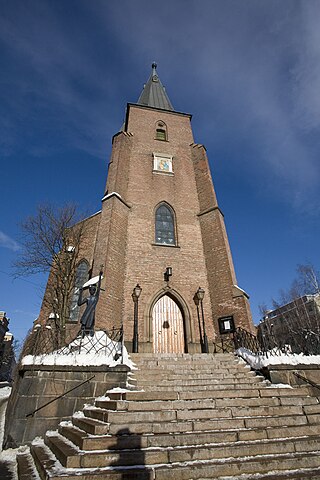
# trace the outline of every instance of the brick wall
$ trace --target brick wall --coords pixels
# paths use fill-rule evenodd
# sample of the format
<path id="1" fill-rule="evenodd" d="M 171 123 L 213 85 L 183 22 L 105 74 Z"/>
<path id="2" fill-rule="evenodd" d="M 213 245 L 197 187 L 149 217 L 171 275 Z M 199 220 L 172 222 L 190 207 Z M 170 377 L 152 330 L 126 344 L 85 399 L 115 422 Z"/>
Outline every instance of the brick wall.
<path id="1" fill-rule="evenodd" d="M 90 245 L 85 246 L 85 256 L 93 267 L 93 275 L 97 275 L 102 263 L 104 267 L 103 288 L 96 311 L 96 327 L 107 329 L 124 323 L 125 340 L 130 343 L 133 333 L 133 303 L 131 295 L 136 283 L 140 284 L 142 291 L 139 301 L 139 331 L 140 351 L 152 351 L 153 334 L 152 327 L 152 309 L 155 302 L 162 294 L 169 293 L 178 303 L 183 313 L 189 352 L 199 350 L 199 331 L 196 307 L 192 299 L 199 286 L 205 289 L 204 306 L 208 337 L 211 344 L 218 332 L 217 321 L 220 316 L 234 315 L 236 324 L 253 331 L 249 304 L 245 295 L 233 289 L 236 282 L 232 259 L 222 213 L 218 207 L 205 150 L 203 146 L 194 143 L 189 114 L 163 111 L 137 105 L 128 105 L 126 131 L 114 135 L 105 196 L 102 203 L 102 210 L 94 222 Z M 173 209 L 176 222 L 177 245 L 173 246 L 155 245 L 155 211 L 160 202 L 167 202 Z M 153 172 L 153 152 L 173 156 L 173 174 Z M 160 120 L 166 124 L 168 136 L 166 141 L 155 139 L 156 125 Z M 173 267 L 173 274 L 168 284 L 164 281 L 163 274 L 167 266 Z"/>
<path id="2" fill-rule="evenodd" d="M 217 332 L 219 331 L 218 326 L 218 321 L 219 317 L 233 315 L 236 327 L 242 327 L 254 333 L 255 331 L 252 322 L 250 308 L 247 297 L 243 294 L 239 290 L 235 292 L 233 285 L 237 285 L 236 277 L 233 264 L 232 257 L 222 212 L 219 208 L 214 190 L 207 157 L 205 149 L 202 145 L 195 144 L 191 146 L 194 169 L 200 206 L 199 218 L 201 227 L 202 236 L 202 240 L 204 248 L 212 308 L 212 317 Z"/>

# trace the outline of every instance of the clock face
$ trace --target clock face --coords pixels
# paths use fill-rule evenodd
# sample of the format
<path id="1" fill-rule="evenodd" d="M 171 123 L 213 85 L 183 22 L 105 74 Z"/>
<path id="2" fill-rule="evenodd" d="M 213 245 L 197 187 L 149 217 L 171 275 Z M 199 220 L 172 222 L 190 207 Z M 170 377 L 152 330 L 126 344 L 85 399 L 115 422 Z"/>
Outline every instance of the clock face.
<path id="1" fill-rule="evenodd" d="M 158 82 L 158 76 L 157 75 L 153 75 L 152 79 L 154 82 Z"/>

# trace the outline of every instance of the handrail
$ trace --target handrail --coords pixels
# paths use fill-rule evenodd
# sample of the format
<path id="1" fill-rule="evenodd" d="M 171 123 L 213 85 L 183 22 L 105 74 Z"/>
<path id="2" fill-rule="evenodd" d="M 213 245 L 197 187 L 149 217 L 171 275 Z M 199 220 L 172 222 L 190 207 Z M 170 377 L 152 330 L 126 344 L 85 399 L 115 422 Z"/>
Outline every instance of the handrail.
<path id="1" fill-rule="evenodd" d="M 311 380 L 305 377 L 297 372 L 293 372 L 294 375 L 303 380 L 307 383 L 316 388 L 320 390 L 320 385 L 317 384 Z"/>
<path id="2" fill-rule="evenodd" d="M 262 347 L 259 342 L 257 337 L 250 332 L 240 327 L 237 327 L 233 333 L 233 337 L 235 349 L 237 349 L 243 347 L 248 349 L 255 353 L 260 354 L 262 353 L 264 349 Z"/>
<path id="3" fill-rule="evenodd" d="M 95 374 L 88 379 L 82 382 L 76 386 L 70 389 L 57 397 L 53 399 L 41 406 L 34 410 L 33 412 L 26 414 L 26 418 L 31 417 L 33 417 L 35 413 L 48 405 L 61 398 L 72 391 L 87 383 L 93 379 L 94 377 L 95 379 Z"/>

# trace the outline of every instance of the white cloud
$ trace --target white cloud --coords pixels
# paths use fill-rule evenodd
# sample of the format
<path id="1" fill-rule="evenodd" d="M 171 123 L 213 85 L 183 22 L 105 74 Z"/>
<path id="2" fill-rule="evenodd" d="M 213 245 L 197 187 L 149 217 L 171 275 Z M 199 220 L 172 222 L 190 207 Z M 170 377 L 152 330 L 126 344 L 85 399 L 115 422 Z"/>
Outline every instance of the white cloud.
<path id="1" fill-rule="evenodd" d="M 161 77 L 175 108 L 197 114 L 193 124 L 201 134 L 195 141 L 204 142 L 213 155 L 234 148 L 229 160 L 234 170 L 247 169 L 246 174 L 259 189 L 265 188 L 300 209 L 309 204 L 318 205 L 318 187 L 320 179 L 320 165 L 318 160 L 317 131 L 320 125 L 320 31 L 318 27 L 320 4 L 316 1 L 302 2 L 289 0 L 261 2 L 250 0 L 246 2 L 205 0 L 200 2 L 191 0 L 166 2 L 160 12 L 156 3 L 149 0 L 124 1 L 120 4 L 98 0 L 91 4 L 79 1 L 79 11 L 85 12 L 86 22 L 73 24 L 70 30 L 63 14 L 50 1 L 26 7 L 20 3 L 17 14 L 0 19 L 0 36 L 13 57 L 26 66 L 26 76 L 15 75 L 16 95 L 9 96 L 13 113 L 25 120 L 30 113 L 26 98 L 31 98 L 37 108 L 41 110 L 43 119 L 54 124 L 61 134 L 62 142 L 103 158 L 110 132 L 114 133 L 119 126 L 114 124 L 114 114 L 124 107 L 126 101 L 135 101 L 149 74 L 151 61 L 157 60 Z M 10 154 L 19 138 L 6 116 L 6 143 L 2 148 Z M 41 146 L 39 134 L 30 150 L 33 155 L 45 153 L 47 145 Z M 60 148 L 56 141 L 49 148 Z"/>
<path id="2" fill-rule="evenodd" d="M 17 242 L 13 239 L 1 231 L 0 232 L 0 247 L 6 248 L 16 252 L 17 251 L 21 248 L 18 242 Z"/>
<path id="3" fill-rule="evenodd" d="M 223 2 L 202 0 L 200 9 L 198 2 L 188 0 L 171 2 L 155 15 L 153 2 L 141 1 L 137 2 L 125 2 L 126 17 L 122 13 L 124 6 L 104 8 L 104 4 L 98 3 L 99 7 L 94 9 L 97 15 L 97 21 L 109 26 L 115 39 L 123 43 L 129 57 L 135 58 L 138 66 L 148 72 L 142 62 L 156 60 L 159 65 L 159 73 L 174 106 L 181 110 L 195 113 L 194 125 L 201 135 L 196 141 L 205 142 L 209 154 L 229 152 L 228 159 L 233 168 L 245 172 L 257 189 L 264 190 L 270 195 L 280 197 L 296 209 L 314 212 L 314 205 L 319 204 L 320 167 L 315 139 L 309 139 L 314 128 L 320 126 L 320 35 L 317 21 L 320 13 L 319 2 L 312 1 L 304 3 L 289 0 L 261 2 L 252 1 L 242 2 L 227 0 Z"/>

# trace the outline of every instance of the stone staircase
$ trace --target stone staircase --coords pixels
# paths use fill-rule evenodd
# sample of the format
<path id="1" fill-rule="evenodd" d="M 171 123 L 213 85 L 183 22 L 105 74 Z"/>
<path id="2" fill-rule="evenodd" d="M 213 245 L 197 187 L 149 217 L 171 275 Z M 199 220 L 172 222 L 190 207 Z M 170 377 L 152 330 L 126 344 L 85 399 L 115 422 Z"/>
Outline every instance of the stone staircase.
<path id="1" fill-rule="evenodd" d="M 136 391 L 106 393 L 107 397 L 96 399 L 94 404 L 73 415 L 72 422 L 62 422 L 57 432 L 48 432 L 43 440 L 35 440 L 30 447 L 17 456 L 19 480 L 42 479 L 86 480 L 111 479 L 143 480 L 268 479 L 303 479 L 320 478 L 320 403 L 308 387 L 286 388 L 275 388 L 256 375 L 243 363 L 230 354 L 166 355 L 137 354 L 132 356 L 138 369 L 133 371 L 130 381 Z"/>

